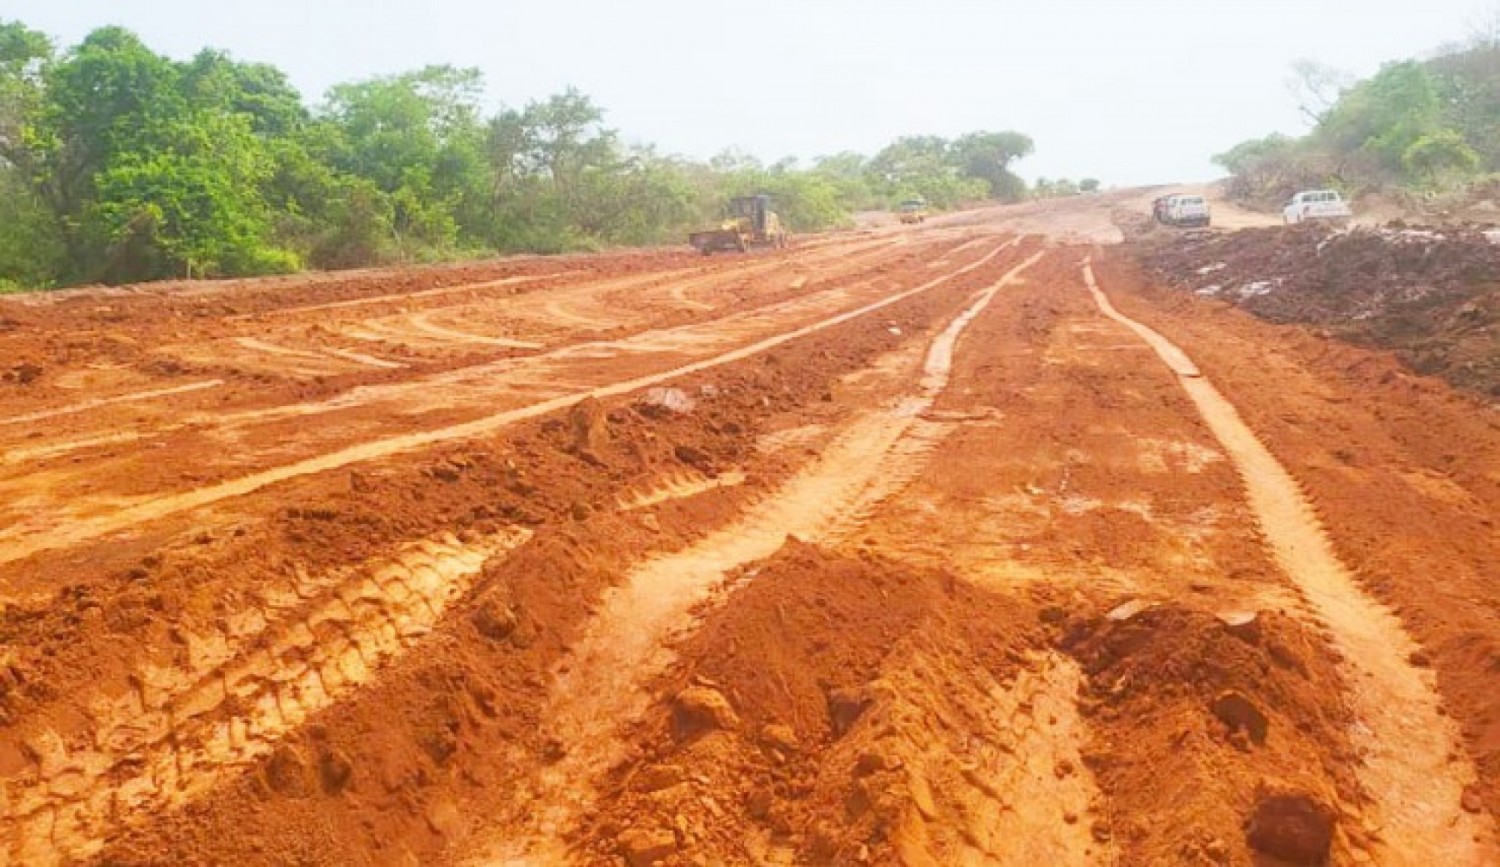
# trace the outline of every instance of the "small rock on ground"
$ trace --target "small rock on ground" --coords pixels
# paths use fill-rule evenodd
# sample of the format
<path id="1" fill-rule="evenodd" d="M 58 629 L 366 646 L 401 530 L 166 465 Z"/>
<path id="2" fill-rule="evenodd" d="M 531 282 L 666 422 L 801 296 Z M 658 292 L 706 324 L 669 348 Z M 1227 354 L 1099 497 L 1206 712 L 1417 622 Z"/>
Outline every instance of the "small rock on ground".
<path id="1" fill-rule="evenodd" d="M 1334 833 L 1334 813 L 1309 795 L 1298 793 L 1273 793 L 1262 795 L 1247 823 L 1246 832 L 1249 845 L 1257 851 L 1298 864 L 1323 864 L 1328 857 Z"/>
<path id="2" fill-rule="evenodd" d="M 668 829 L 630 829 L 620 834 L 617 840 L 621 853 L 631 867 L 648 867 L 662 862 L 676 853 L 677 845 L 675 833 Z"/>
<path id="3" fill-rule="evenodd" d="M 722 693 L 709 687 L 701 686 L 692 686 L 679 693 L 674 701 L 673 712 L 674 728 L 679 737 L 688 737 L 705 731 L 718 730 L 733 730 L 739 727 L 738 716 Z"/>
<path id="4" fill-rule="evenodd" d="M 1264 743 L 1269 727 L 1269 720 L 1263 712 L 1243 694 L 1235 691 L 1226 691 L 1218 696 L 1212 704 L 1211 709 L 1214 715 L 1228 726 L 1231 731 L 1244 731 L 1254 743 Z"/>

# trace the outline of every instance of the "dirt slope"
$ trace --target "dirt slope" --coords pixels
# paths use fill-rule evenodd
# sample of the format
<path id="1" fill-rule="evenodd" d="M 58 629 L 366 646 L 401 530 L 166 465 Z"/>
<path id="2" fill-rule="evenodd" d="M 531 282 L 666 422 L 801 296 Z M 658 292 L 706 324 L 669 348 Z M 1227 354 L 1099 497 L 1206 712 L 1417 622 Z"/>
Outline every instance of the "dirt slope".
<path id="1" fill-rule="evenodd" d="M 1391 349 L 1418 374 L 1440 376 L 1456 385 L 1492 398 L 1500 395 L 1500 245 L 1479 229 L 1410 227 L 1396 224 L 1341 232 L 1319 225 L 1251 230 L 1197 240 L 1156 241 L 1140 245 L 1144 264 L 1164 281 L 1203 296 L 1227 300 L 1273 322 L 1306 324 L 1363 345 Z"/>

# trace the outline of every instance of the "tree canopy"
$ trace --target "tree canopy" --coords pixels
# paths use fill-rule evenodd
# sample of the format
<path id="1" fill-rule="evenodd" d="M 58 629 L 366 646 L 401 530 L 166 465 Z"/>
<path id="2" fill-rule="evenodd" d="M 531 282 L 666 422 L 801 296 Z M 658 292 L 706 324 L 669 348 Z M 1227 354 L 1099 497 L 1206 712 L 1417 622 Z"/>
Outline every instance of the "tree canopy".
<path id="1" fill-rule="evenodd" d="M 1304 137 L 1273 135 L 1243 142 L 1214 158 L 1232 175 L 1232 194 L 1275 204 L 1301 188 L 1333 186 L 1354 194 L 1368 189 L 1395 188 L 1426 193 L 1461 187 L 1500 171 L 1500 43 L 1486 36 L 1429 60 L 1390 62 L 1368 79 L 1358 80 L 1305 60 L 1296 64 L 1294 82 L 1302 109 L 1314 126 Z"/>
<path id="2" fill-rule="evenodd" d="M 791 159 L 768 165 L 732 151 L 703 162 L 663 155 L 651 145 L 626 145 L 590 96 L 573 89 L 521 106 L 485 112 L 480 71 L 444 65 L 340 84 L 310 106 L 279 69 L 206 48 L 185 62 L 159 55 L 123 27 L 101 27 L 68 49 L 19 22 L 0 20 L 0 289 L 96 281 L 125 282 L 176 276 L 246 275 L 509 252 L 549 252 L 677 241 L 687 229 L 713 218 L 730 196 L 766 192 L 794 230 L 814 230 L 847 223 L 852 213 L 920 196 L 939 208 L 985 199 L 1014 200 L 1029 194 L 1013 165 L 1033 151 L 1032 140 L 1016 132 L 973 132 L 951 140 L 934 136 L 904 137 L 871 156 L 841 152 L 804 166 Z M 1443 163 L 1440 141 L 1412 153 L 1426 167 Z"/>

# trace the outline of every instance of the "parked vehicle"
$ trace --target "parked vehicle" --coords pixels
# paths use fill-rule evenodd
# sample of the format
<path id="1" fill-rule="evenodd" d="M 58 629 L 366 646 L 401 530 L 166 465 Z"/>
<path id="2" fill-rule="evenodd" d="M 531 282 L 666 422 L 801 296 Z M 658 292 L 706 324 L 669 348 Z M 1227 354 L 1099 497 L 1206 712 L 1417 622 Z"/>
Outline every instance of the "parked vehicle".
<path id="1" fill-rule="evenodd" d="M 1283 211 L 1284 223 L 1290 226 L 1309 220 L 1329 220 L 1339 222 L 1347 222 L 1352 216 L 1352 211 L 1336 190 L 1315 190 L 1297 193 Z"/>
<path id="2" fill-rule="evenodd" d="M 1209 204 L 1202 196 L 1175 194 L 1160 197 L 1153 201 L 1153 216 L 1158 222 L 1175 227 L 1206 227 L 1210 225 L 1211 215 Z"/>

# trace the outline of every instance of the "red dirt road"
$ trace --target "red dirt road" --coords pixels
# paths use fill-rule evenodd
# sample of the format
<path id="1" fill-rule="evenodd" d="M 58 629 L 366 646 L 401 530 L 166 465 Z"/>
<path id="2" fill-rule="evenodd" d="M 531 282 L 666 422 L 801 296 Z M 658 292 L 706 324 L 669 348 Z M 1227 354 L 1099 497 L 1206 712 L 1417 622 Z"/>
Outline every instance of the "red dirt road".
<path id="1" fill-rule="evenodd" d="M 219 284 L 187 284 L 0 300 L 0 357 L 10 359 L 0 429 L 0 863 L 627 863 L 1490 864 L 1499 861 L 1500 685 L 1500 421 L 1493 408 L 1401 371 L 1392 359 L 1154 286 L 1112 240 L 1117 195 L 971 213 L 922 226 L 814 239 L 784 253 L 707 259 L 659 251 Z"/>

